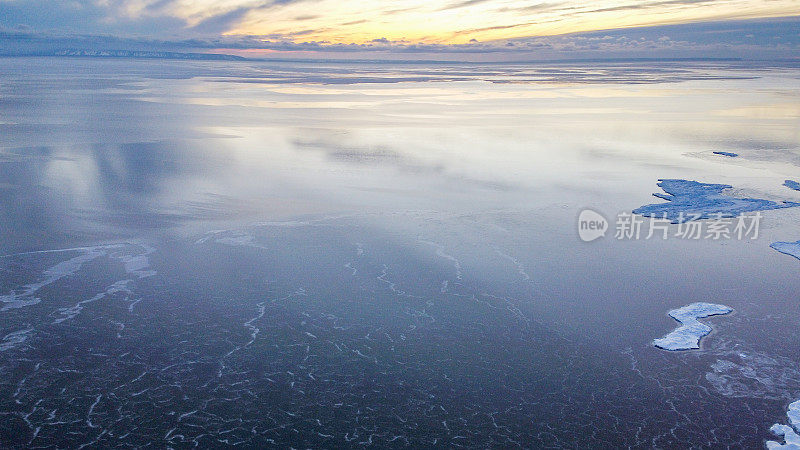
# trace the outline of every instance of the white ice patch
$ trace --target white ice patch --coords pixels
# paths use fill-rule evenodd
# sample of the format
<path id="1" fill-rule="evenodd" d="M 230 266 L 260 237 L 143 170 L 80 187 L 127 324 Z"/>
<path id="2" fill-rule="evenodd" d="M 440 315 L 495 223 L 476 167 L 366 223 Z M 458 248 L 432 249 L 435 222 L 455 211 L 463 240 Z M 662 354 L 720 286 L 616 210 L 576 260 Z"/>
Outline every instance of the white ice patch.
<path id="1" fill-rule="evenodd" d="M 455 257 L 446 253 L 443 246 L 435 242 L 424 240 L 418 241 L 432 246 L 436 249 L 436 255 L 442 258 L 451 262 L 455 270 L 455 275 L 457 280 L 461 281 L 463 277 L 461 265 L 461 262 Z"/>
<path id="2" fill-rule="evenodd" d="M 154 248 L 143 244 L 137 244 L 137 246 L 143 249 L 143 252 L 131 254 L 129 248 L 124 252 L 111 253 L 109 257 L 120 261 L 123 265 L 127 274 L 139 279 L 157 275 L 156 271 L 150 270 L 150 264 L 148 256 L 156 251 Z M 133 294 L 129 286 L 135 279 L 131 278 L 117 281 L 108 287 L 105 291 L 100 293 L 89 299 L 81 301 L 71 307 L 58 309 L 61 316 L 53 321 L 56 325 L 77 316 L 83 309 L 84 305 L 95 302 L 104 298 L 121 292 L 131 295 Z M 129 304 L 129 310 L 133 309 Z"/>
<path id="3" fill-rule="evenodd" d="M 245 232 L 236 230 L 217 230 L 206 233 L 205 236 L 197 240 L 194 244 L 205 244 L 210 242 L 230 246 L 241 246 L 265 249 L 266 247 L 259 245 L 254 236 Z"/>
<path id="4" fill-rule="evenodd" d="M 81 301 L 69 308 L 62 308 L 58 310 L 59 317 L 54 322 L 59 323 L 77 316 L 85 305 L 119 292 L 131 293 L 128 286 L 133 280 L 152 276 L 157 273 L 150 269 L 149 255 L 157 250 L 145 244 L 120 243 L 116 244 L 88 247 L 31 252 L 3 256 L 7 257 L 17 257 L 46 254 L 79 252 L 79 255 L 59 263 L 43 271 L 41 277 L 41 281 L 23 286 L 19 289 L 8 294 L 0 296 L 0 302 L 5 304 L 0 311 L 29 306 L 39 303 L 40 299 L 37 294 L 39 290 L 61 279 L 75 274 L 87 263 L 100 257 L 106 256 L 112 260 L 119 261 L 123 266 L 130 278 L 115 282 L 104 291 L 86 300 Z M 0 341 L 0 351 L 5 350 L 7 345 L 15 345 L 15 339 L 24 339 L 24 336 L 17 336 L 12 333 Z"/>
<path id="5" fill-rule="evenodd" d="M 35 295 L 40 289 L 76 272 L 86 263 L 106 254 L 107 250 L 115 246 L 98 246 L 96 247 L 86 247 L 61 250 L 57 250 L 60 252 L 75 251 L 83 253 L 80 255 L 52 266 L 43 272 L 43 279 L 38 282 L 26 285 L 21 288 L 21 292 L 13 291 L 9 294 L 0 296 L 0 302 L 5 304 L 0 311 L 5 311 L 32 305 L 39 303 L 40 299 Z M 36 253 L 49 253 L 47 252 L 33 252 Z"/>
<path id="6" fill-rule="evenodd" d="M 274 221 L 260 222 L 255 224 L 255 226 L 262 227 L 284 227 L 289 228 L 304 227 L 312 225 L 314 223 L 311 221 L 301 221 L 291 220 L 289 221 Z"/>
<path id="7" fill-rule="evenodd" d="M 221 238 L 216 240 L 217 243 L 234 246 L 255 246 L 254 237 L 250 235 L 240 235 L 238 236 Z"/>
<path id="8" fill-rule="evenodd" d="M 787 413 L 791 426 L 780 424 L 774 424 L 770 429 L 776 436 L 783 437 L 785 442 L 781 443 L 776 441 L 767 441 L 766 445 L 768 449 L 787 449 L 800 450 L 800 435 L 797 434 L 800 429 L 800 399 L 789 405 Z"/>
<path id="9" fill-rule="evenodd" d="M 758 352 L 742 351 L 719 352 L 718 358 L 711 366 L 711 370 L 705 374 L 705 379 L 722 395 L 728 397 L 755 398 L 777 400 L 787 400 L 796 398 L 800 392 L 800 371 L 794 361 L 788 358 Z"/>
<path id="10" fill-rule="evenodd" d="M 147 245 L 139 244 L 144 250 L 144 253 L 130 255 L 118 254 L 111 254 L 112 257 L 122 262 L 127 273 L 135 276 L 138 278 L 146 278 L 157 274 L 157 272 L 150 269 L 149 255 L 155 252 L 155 249 Z"/>
<path id="11" fill-rule="evenodd" d="M 723 305 L 701 302 L 697 302 L 669 312 L 669 316 L 681 323 L 681 326 L 677 328 L 663 338 L 655 339 L 652 343 L 657 347 L 665 350 L 676 351 L 681 350 L 698 349 L 701 338 L 707 335 L 712 331 L 711 327 L 696 320 L 715 315 L 728 314 L 734 310 L 730 307 Z"/>
<path id="12" fill-rule="evenodd" d="M 79 302 L 71 307 L 58 309 L 61 317 L 55 319 L 53 323 L 58 324 L 75 317 L 83 310 L 84 305 L 94 302 L 106 297 L 120 292 L 131 293 L 131 292 L 127 286 L 133 280 L 121 280 L 108 287 L 105 291 L 100 293 L 89 299 Z"/>
<path id="13" fill-rule="evenodd" d="M 6 351 L 16 347 L 20 345 L 26 341 L 33 329 L 29 328 L 10 333 L 3 337 L 2 341 L 0 343 L 0 351 Z"/>

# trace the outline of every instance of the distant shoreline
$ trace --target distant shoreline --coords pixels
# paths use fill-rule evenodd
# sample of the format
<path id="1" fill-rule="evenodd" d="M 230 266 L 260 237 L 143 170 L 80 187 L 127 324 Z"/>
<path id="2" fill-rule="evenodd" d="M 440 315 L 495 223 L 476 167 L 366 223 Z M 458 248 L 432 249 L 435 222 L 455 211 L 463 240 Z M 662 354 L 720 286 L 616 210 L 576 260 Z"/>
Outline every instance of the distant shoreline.
<path id="1" fill-rule="evenodd" d="M 0 57 L 78 57 L 101 58 L 162 59 L 177 60 L 201 60 L 224 61 L 246 61 L 250 59 L 235 55 L 212 53 L 180 52 L 158 51 L 118 50 L 68 50 L 63 50 L 32 52 L 20 52 L 16 53 L 8 52 L 0 52 Z"/>
<path id="2" fill-rule="evenodd" d="M 50 57 L 61 58 L 96 58 L 119 59 L 180 60 L 209 61 L 273 62 L 277 63 L 284 62 L 325 64 L 373 64 L 418 65 L 430 64 L 439 65 L 486 65 L 490 66 L 551 65 L 586 63 L 599 64 L 624 64 L 645 63 L 650 64 L 665 63 L 739 63 L 800 66 L 800 59 L 771 59 L 755 60 L 731 57 L 643 58 L 596 58 L 550 59 L 518 61 L 470 61 L 410 59 L 365 59 L 289 57 L 256 58 L 220 53 L 181 52 L 134 50 L 86 50 L 62 49 L 50 51 L 0 51 L 0 58 Z"/>

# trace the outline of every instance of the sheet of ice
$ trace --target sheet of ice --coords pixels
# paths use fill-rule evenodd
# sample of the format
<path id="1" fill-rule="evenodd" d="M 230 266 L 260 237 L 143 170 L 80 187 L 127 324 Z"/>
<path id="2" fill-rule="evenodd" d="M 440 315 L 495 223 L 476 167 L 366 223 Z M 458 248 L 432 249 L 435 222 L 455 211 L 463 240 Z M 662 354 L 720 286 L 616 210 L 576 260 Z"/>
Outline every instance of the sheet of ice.
<path id="1" fill-rule="evenodd" d="M 792 180 L 785 180 L 784 185 L 785 186 L 790 188 L 791 189 L 795 190 L 800 191 L 800 182 Z"/>
<path id="2" fill-rule="evenodd" d="M 774 424 L 770 429 L 776 436 L 783 437 L 785 443 L 781 443 L 776 441 L 767 441 L 766 445 L 768 449 L 793 449 L 800 450 L 800 435 L 797 434 L 800 429 L 800 399 L 789 405 L 787 415 L 791 426 L 782 424 Z"/>
<path id="3" fill-rule="evenodd" d="M 800 260 L 800 241 L 795 242 L 777 242 L 770 244 L 770 247 L 780 252 L 794 257 Z"/>
<path id="4" fill-rule="evenodd" d="M 682 324 L 677 328 L 662 338 L 653 340 L 653 344 L 657 347 L 665 350 L 676 351 L 681 350 L 698 349 L 701 338 L 707 335 L 712 331 L 711 327 L 698 321 L 698 319 L 716 315 L 727 314 L 734 310 L 726 305 L 698 302 L 670 311 L 668 315 Z"/>
<path id="5" fill-rule="evenodd" d="M 714 151 L 713 154 L 730 157 L 738 157 L 739 155 L 735 153 L 722 151 Z"/>
<path id="6" fill-rule="evenodd" d="M 156 251 L 155 249 L 149 246 L 142 244 L 137 244 L 144 249 L 144 253 L 128 255 L 124 254 L 111 254 L 112 257 L 122 262 L 127 273 L 135 276 L 138 278 L 143 278 L 155 275 L 157 272 L 149 269 L 150 264 L 148 256 Z"/>
<path id="7" fill-rule="evenodd" d="M 706 219 L 720 217 L 735 217 L 743 213 L 800 206 L 800 203 L 784 201 L 778 202 L 761 199 L 733 197 L 725 194 L 725 190 L 732 188 L 732 186 L 723 184 L 712 184 L 680 179 L 660 179 L 658 185 L 667 194 L 653 193 L 655 197 L 666 200 L 668 202 L 646 205 L 632 211 L 637 214 L 647 217 L 665 218 L 674 223 L 681 223 L 691 220 Z"/>

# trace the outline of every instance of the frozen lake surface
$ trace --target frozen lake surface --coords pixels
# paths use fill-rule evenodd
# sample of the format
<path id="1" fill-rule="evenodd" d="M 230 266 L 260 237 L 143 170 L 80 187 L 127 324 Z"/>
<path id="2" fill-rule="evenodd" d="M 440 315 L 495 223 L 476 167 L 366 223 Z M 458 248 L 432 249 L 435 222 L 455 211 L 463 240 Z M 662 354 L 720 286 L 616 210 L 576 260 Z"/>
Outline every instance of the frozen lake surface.
<path id="1" fill-rule="evenodd" d="M 637 64 L 396 64 L 21 58 L 0 60 L 0 270 L 0 443 L 2 447 L 210 447 L 239 444 L 249 447 L 515 447 L 607 448 L 764 447 L 800 395 L 800 339 L 797 329 L 800 262 L 770 248 L 770 243 L 800 240 L 800 208 L 788 207 L 800 194 L 782 184 L 797 177 L 800 68 L 789 66 L 752 66 L 733 62 Z M 617 218 L 651 202 L 658 179 L 669 194 L 693 180 L 687 202 L 727 201 L 764 215 L 755 239 L 649 239 L 646 220 L 640 239 L 615 239 Z M 711 320 L 715 330 L 696 351 L 666 352 L 652 346 L 653 337 L 666 336 L 677 324 L 663 312 L 699 300 L 732 308 L 737 313 Z M 579 240 L 577 218 L 587 207 L 608 220 L 609 232 L 591 243 Z M 658 215 L 677 201 L 664 193 L 648 212 Z"/>

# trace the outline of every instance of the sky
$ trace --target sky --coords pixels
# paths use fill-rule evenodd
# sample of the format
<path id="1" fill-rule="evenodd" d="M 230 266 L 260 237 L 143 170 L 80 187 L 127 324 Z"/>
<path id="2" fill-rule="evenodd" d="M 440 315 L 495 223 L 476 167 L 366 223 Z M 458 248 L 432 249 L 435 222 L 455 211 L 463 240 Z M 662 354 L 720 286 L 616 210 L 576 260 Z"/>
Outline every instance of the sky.
<path id="1" fill-rule="evenodd" d="M 570 0 L 388 0 L 0 0 L 0 50 L 52 45 L 64 47 L 162 49 L 195 49 L 252 56 L 325 54 L 334 56 L 378 53 L 404 59 L 410 53 L 429 55 L 481 54 L 490 59 L 565 57 L 667 55 L 692 57 L 708 55 L 763 55 L 788 58 L 797 58 L 800 8 L 800 0 L 595 0 L 591 2 Z"/>

